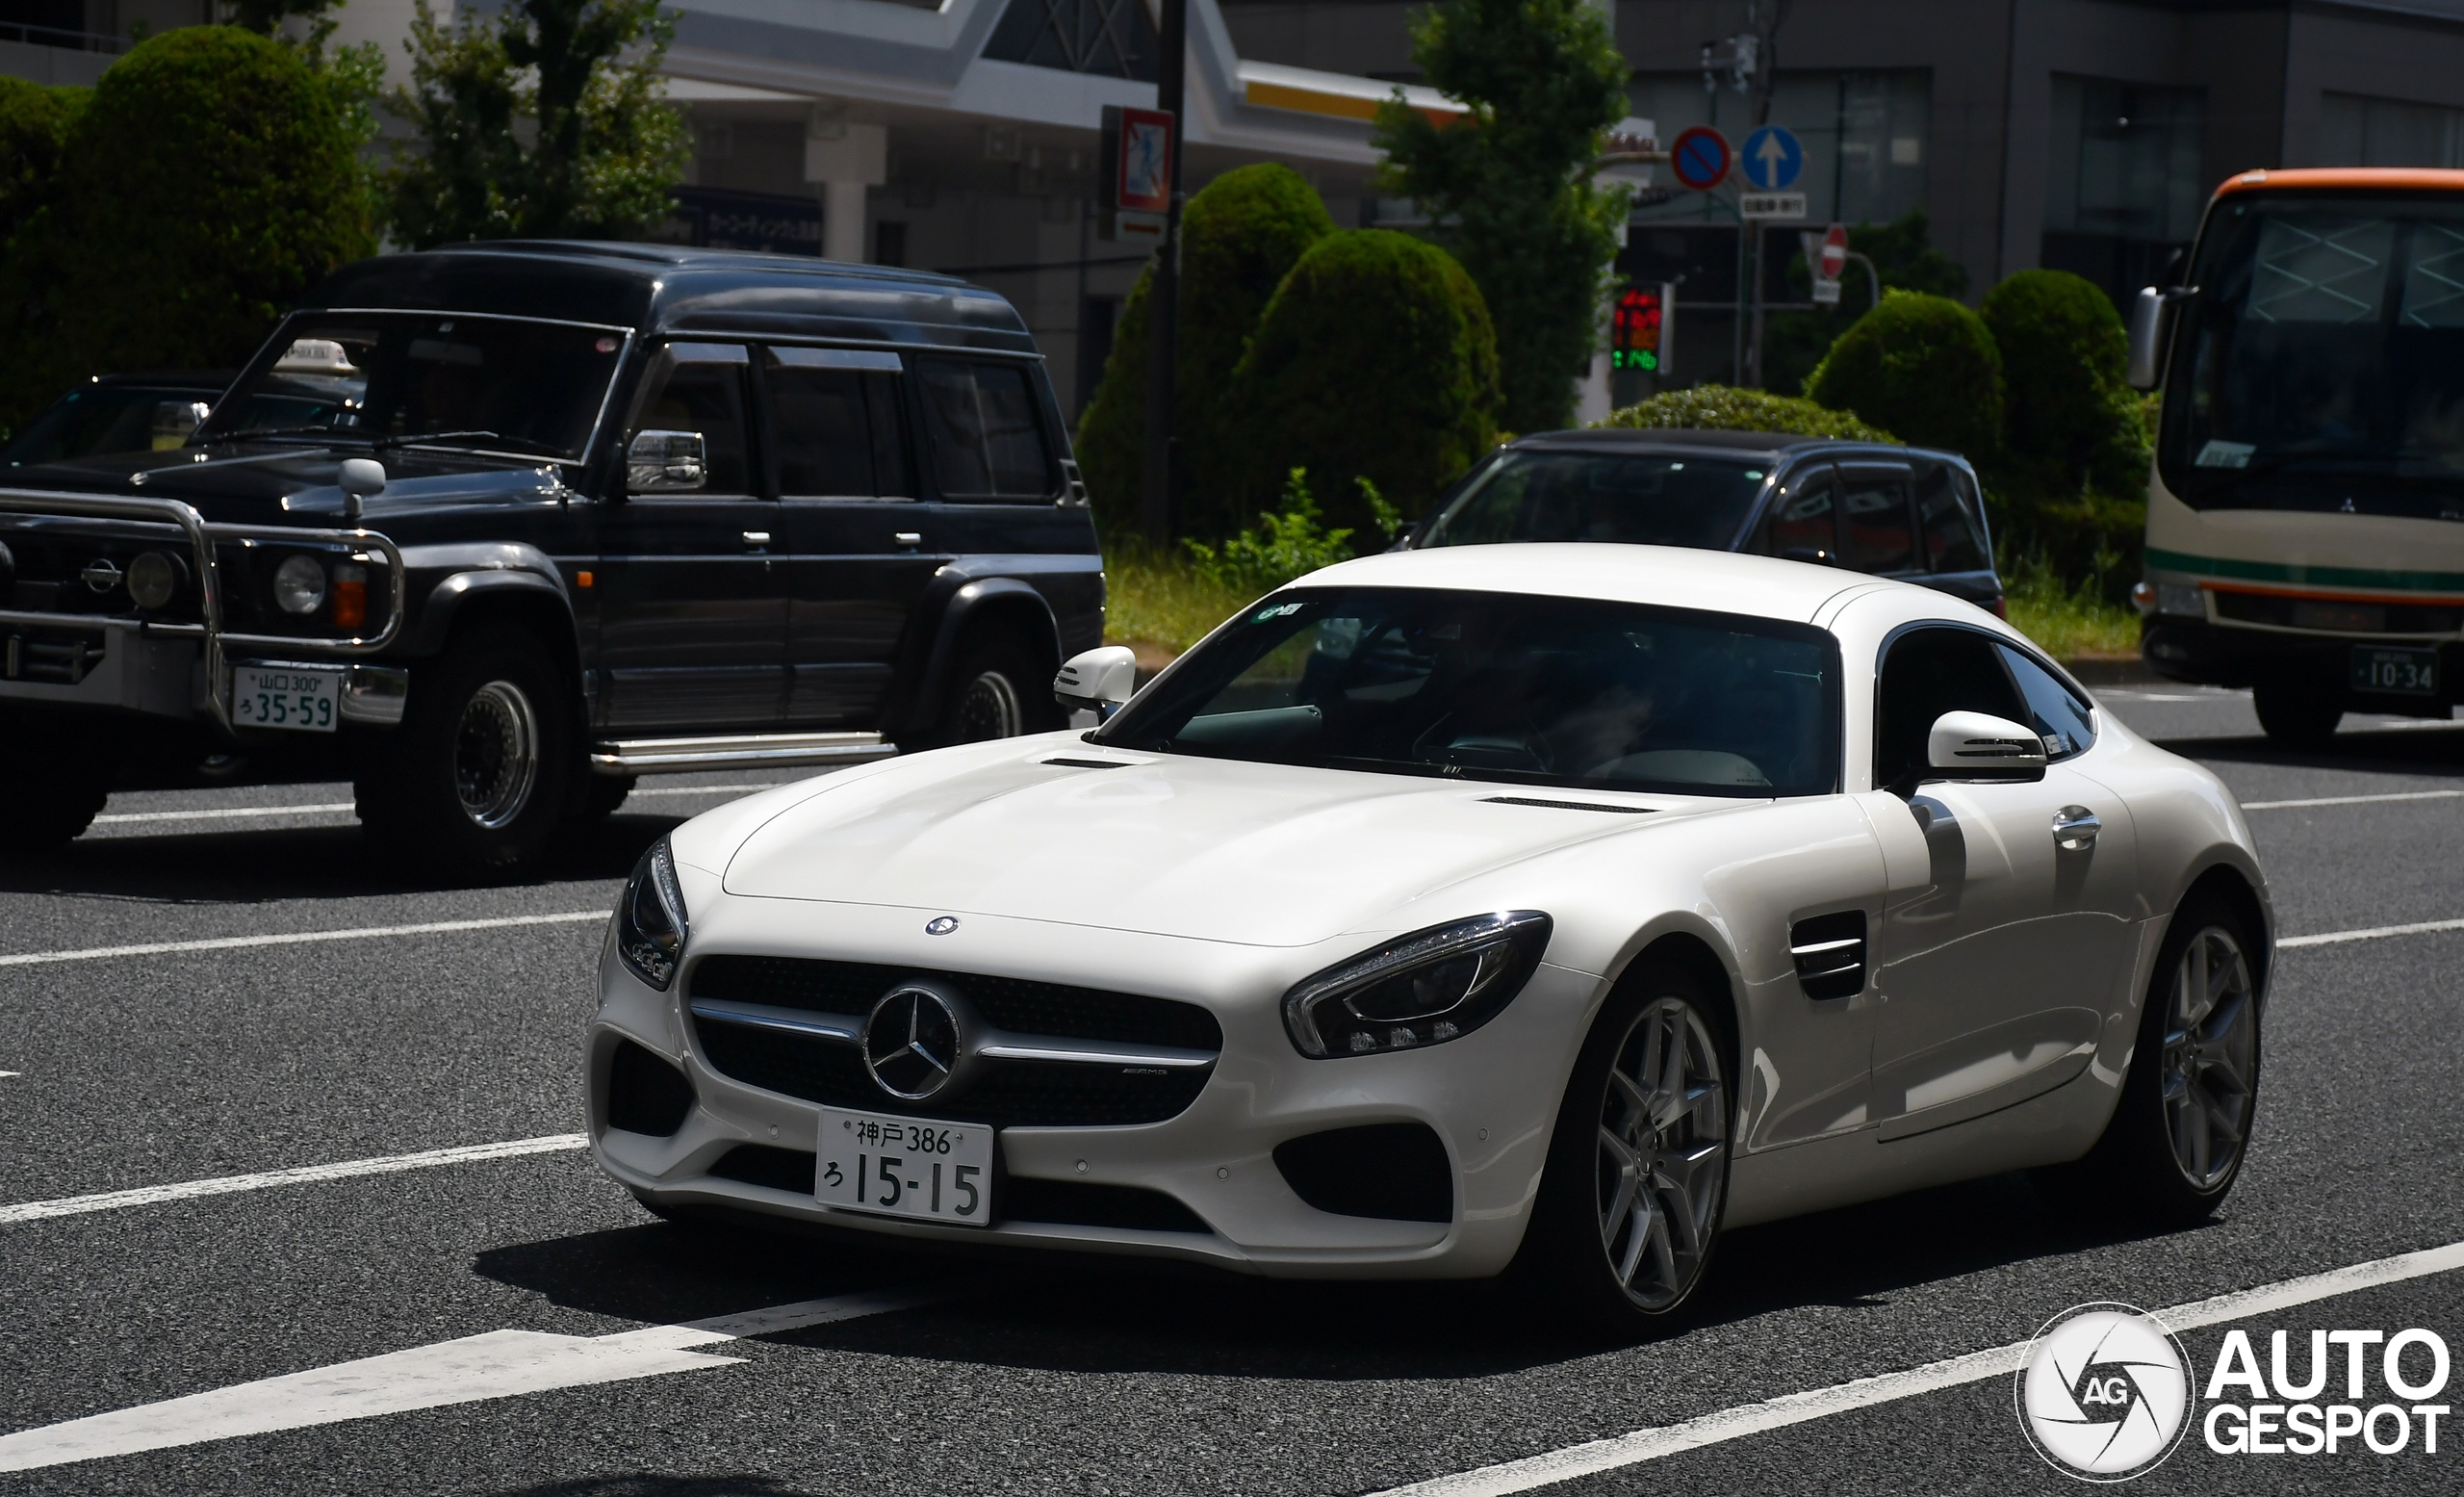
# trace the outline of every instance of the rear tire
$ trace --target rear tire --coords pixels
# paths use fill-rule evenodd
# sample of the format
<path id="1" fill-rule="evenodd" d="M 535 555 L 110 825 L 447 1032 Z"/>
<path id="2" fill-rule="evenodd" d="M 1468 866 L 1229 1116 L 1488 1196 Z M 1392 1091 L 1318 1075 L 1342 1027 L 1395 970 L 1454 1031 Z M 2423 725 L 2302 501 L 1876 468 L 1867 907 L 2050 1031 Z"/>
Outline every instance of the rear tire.
<path id="1" fill-rule="evenodd" d="M 122 745 L 99 726 L 66 718 L 13 715 L 0 721 L 0 855 L 18 857 L 55 854 L 86 830 L 106 803 L 120 761 Z"/>
<path id="2" fill-rule="evenodd" d="M 545 853 L 571 802 L 577 762 L 570 683 L 546 645 L 526 632 L 508 632 L 492 638 L 467 634 L 415 677 L 402 724 L 375 740 L 359 764 L 354 786 L 360 817 L 372 836 L 396 852 L 448 872 L 502 873 L 532 865 Z"/>
<path id="3" fill-rule="evenodd" d="M 901 749 L 911 750 L 988 740 L 1049 731 L 1065 725 L 1051 689 L 1052 669 L 1022 640 L 998 634 L 977 633 L 962 644 L 928 729 L 900 740 Z"/>
<path id="4" fill-rule="evenodd" d="M 2345 710 L 2342 694 L 2304 681 L 2279 681 L 2260 684 L 2254 687 L 2254 706 L 2263 730 L 2272 741 L 2286 749 L 2314 753 L 2331 746 Z"/>
<path id="5" fill-rule="evenodd" d="M 609 816 L 623 806 L 635 787 L 635 778 L 630 776 L 609 776 L 592 772 L 585 772 L 578 776 L 570 817 L 571 824 L 578 827 L 594 825 Z"/>

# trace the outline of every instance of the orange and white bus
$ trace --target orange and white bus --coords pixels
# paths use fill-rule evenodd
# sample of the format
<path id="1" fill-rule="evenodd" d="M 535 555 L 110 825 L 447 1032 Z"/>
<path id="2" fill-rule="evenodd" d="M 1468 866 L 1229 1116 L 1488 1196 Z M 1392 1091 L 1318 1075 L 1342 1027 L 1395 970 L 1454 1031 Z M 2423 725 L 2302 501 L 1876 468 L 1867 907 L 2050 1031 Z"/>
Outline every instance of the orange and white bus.
<path id="1" fill-rule="evenodd" d="M 2464 170 L 2343 168 L 2252 171 L 2231 178 L 2215 194 L 2177 285 L 2142 291 L 2131 324 L 2132 382 L 2165 389 L 2148 505 L 2144 578 L 2137 590 L 2145 661 L 2173 680 L 2250 688 L 2270 737 L 2301 748 L 2324 744 L 2348 710 L 2445 718 L 2464 688 Z"/>

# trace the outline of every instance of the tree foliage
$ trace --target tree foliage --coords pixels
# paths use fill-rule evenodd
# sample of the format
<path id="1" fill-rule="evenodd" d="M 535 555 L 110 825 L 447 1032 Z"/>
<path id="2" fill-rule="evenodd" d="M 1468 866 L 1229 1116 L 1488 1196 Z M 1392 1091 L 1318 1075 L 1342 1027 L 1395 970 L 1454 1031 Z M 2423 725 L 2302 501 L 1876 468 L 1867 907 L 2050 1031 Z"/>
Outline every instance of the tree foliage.
<path id="1" fill-rule="evenodd" d="M 1191 197 L 1184 210 L 1179 339 L 1175 381 L 1174 425 L 1190 481 L 1174 520 L 1182 532 L 1201 536 L 1224 535 L 1245 514 L 1230 503 L 1223 485 L 1214 479 L 1243 437 L 1230 396 L 1231 377 L 1274 290 L 1310 246 L 1335 230 L 1322 202 L 1304 178 L 1280 164 L 1263 163 L 1225 172 Z M 1109 527 L 1134 525 L 1143 479 L 1148 344 L 1146 302 L 1151 275 L 1143 271 L 1122 310 L 1101 381 L 1080 420 L 1076 452 L 1099 518 Z"/>
<path id="2" fill-rule="evenodd" d="M 1593 425 L 1600 427 L 1705 429 L 1768 432 L 1842 440 L 1898 443 L 1897 437 L 1846 412 L 1829 409 L 1809 400 L 1734 387 L 1705 385 L 1663 393 L 1620 409 Z"/>
<path id="3" fill-rule="evenodd" d="M 671 190 L 683 174 L 687 141 L 682 114 L 666 100 L 657 68 L 673 37 L 674 22 L 654 0 L 512 0 L 494 13 L 465 8 L 447 25 L 421 0 L 411 34 L 412 83 L 395 91 L 390 107 L 415 128 L 419 149 L 399 155 L 386 176 L 390 225 L 399 240 L 415 246 L 506 237 L 621 238 L 642 233 L 672 212 Z"/>
<path id="4" fill-rule="evenodd" d="M 1990 464 L 1999 450 L 2004 408 L 2002 359 L 1989 332 L 1975 313 L 1946 297 L 1893 291 L 1845 331 L 1807 382 L 1808 397 L 1829 409 L 1847 411 L 1912 443 L 1953 450 L 1981 464 Z"/>
<path id="5" fill-rule="evenodd" d="M 1499 362 L 1495 333 L 1478 289 L 1455 259 L 1424 241 L 1393 231 L 1360 230 L 1333 233 L 1313 245 L 1286 276 L 1266 309 L 1235 375 L 1233 400 L 1243 436 L 1241 452 L 1226 453 L 1236 514 L 1264 509 L 1293 468 L 1306 468 L 1320 486 L 1332 524 L 1359 530 L 1378 523 L 1358 481 L 1364 478 L 1407 516 L 1419 514 L 1430 499 L 1495 441 Z"/>
<path id="6" fill-rule="evenodd" d="M 1576 382 L 1594 348 L 1603 296 L 1629 194 L 1596 185 L 1591 173 L 1603 135 L 1626 114 L 1628 71 L 1601 10 L 1588 0 L 1438 0 L 1411 22 L 1414 63 L 1443 94 L 1467 106 L 1467 114 L 1441 125 L 1397 95 L 1379 108 L 1373 140 L 1388 154 L 1380 174 L 1388 191 L 1414 200 L 1433 219 L 1432 236 L 1453 252 L 1480 289 L 1498 331 L 1504 425 L 1521 432 L 1563 427 L 1572 422 Z"/>
<path id="7" fill-rule="evenodd" d="M 2066 271 L 2037 270 L 2015 273 L 1988 295 L 1979 310 L 2002 355 L 2008 396 L 2003 454 L 1993 474 L 2001 530 L 2012 549 L 2040 555 L 2066 579 L 2122 578 L 2142 544 L 2149 451 L 2143 398 L 2126 383 L 2127 337 L 2113 302 L 2094 284 Z"/>
<path id="8" fill-rule="evenodd" d="M 1863 267 L 1851 263 L 1847 266 L 1838 306 L 1771 314 L 1766 329 L 1763 378 L 1765 389 L 1797 393 L 1836 339 L 1875 302 Z M 1849 249 L 1871 259 L 1881 287 L 1962 299 L 1967 293 L 1968 277 L 1964 268 L 1930 244 L 1930 220 L 1921 206 L 1889 224 L 1857 224 L 1849 230 Z M 1802 252 L 1792 257 L 1785 272 L 1796 300 L 1810 299 L 1812 275 Z"/>

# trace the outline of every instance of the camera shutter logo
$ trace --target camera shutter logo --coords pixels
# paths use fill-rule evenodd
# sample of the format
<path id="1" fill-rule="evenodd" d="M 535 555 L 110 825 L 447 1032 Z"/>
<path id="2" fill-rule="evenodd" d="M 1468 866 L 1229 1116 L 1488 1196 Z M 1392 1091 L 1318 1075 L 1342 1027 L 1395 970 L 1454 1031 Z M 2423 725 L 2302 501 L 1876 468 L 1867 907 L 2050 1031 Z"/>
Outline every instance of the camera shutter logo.
<path id="1" fill-rule="evenodd" d="M 2048 1321 L 2030 1345 L 2015 1379 L 2015 1397 L 2019 1423 L 2040 1455 L 2056 1469 L 2082 1480 L 2104 1483 L 2126 1481 L 2155 1468 L 2172 1454 L 2188 1430 L 2191 1395 L 2188 1358 L 2176 1336 L 2153 1317 L 2126 1303 L 2097 1303 L 2073 1307 Z"/>

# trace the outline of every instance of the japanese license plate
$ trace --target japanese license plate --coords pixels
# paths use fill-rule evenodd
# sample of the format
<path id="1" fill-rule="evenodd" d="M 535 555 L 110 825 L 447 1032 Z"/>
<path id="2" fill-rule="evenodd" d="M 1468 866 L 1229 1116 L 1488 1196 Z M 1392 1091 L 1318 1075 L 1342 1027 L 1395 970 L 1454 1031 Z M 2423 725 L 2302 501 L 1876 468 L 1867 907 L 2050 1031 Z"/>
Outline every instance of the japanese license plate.
<path id="1" fill-rule="evenodd" d="M 2439 691 L 2438 653 L 2433 650 L 2355 646 L 2351 655 L 2350 688 L 2359 692 L 2433 695 Z"/>
<path id="2" fill-rule="evenodd" d="M 826 1108 L 821 1110 L 815 1192 L 818 1202 L 833 1207 L 976 1227 L 989 1225 L 994 1129 L 988 1124 L 942 1122 Z"/>
<path id="3" fill-rule="evenodd" d="M 341 671 L 241 666 L 233 668 L 232 708 L 234 726 L 330 733 L 336 729 L 341 678 Z"/>

